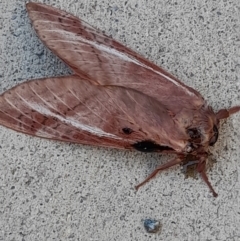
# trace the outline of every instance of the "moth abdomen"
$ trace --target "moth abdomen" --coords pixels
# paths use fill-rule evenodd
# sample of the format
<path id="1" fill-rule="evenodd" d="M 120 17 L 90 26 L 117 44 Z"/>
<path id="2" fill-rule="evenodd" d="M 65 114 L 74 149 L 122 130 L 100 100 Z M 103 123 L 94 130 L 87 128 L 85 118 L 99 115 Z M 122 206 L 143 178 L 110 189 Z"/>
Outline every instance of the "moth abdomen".
<path id="1" fill-rule="evenodd" d="M 143 140 L 145 141 L 141 141 L 133 144 L 132 146 L 137 150 L 143 152 L 149 152 L 164 151 L 169 150 L 167 151 L 173 150 L 175 150 L 167 146 L 163 146 L 159 145 L 154 142 L 150 140 Z"/>

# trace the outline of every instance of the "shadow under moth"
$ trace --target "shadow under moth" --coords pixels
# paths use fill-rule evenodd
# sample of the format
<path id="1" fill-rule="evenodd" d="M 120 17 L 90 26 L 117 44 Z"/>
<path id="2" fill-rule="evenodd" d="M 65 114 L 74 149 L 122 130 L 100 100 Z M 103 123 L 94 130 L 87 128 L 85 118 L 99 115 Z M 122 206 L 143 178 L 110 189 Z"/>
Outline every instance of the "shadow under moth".
<path id="1" fill-rule="evenodd" d="M 158 152 L 175 154 L 175 158 L 160 166 L 140 184 L 136 186 L 137 189 L 160 171 L 185 161 L 197 161 L 197 169 L 215 197 L 217 196 L 206 175 L 206 164 L 209 146 L 213 146 L 218 138 L 219 121 L 226 118 L 240 110 L 240 106 L 236 106 L 229 109 L 222 109 L 215 113 L 212 108 L 208 105 L 199 92 L 187 86 L 167 72 L 118 42 L 110 38 L 81 20 L 65 12 L 43 4 L 35 3 L 27 3 L 27 10 L 33 25 L 39 37 L 45 45 L 71 68 L 73 74 L 68 76 L 37 79 L 20 84 L 0 95 L 0 124 L 17 131 L 39 137 L 83 144 L 124 149 L 134 149 L 144 152 Z"/>

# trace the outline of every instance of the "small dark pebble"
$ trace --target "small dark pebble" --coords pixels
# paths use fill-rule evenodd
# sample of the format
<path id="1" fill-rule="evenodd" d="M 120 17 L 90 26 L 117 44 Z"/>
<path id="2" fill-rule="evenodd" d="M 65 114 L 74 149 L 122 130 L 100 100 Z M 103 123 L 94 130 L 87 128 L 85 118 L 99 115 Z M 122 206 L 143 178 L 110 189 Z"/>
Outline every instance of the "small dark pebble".
<path id="1" fill-rule="evenodd" d="M 152 219 L 145 219 L 144 222 L 144 227 L 148 233 L 156 233 L 160 230 L 161 226 L 161 223 L 159 221 Z"/>

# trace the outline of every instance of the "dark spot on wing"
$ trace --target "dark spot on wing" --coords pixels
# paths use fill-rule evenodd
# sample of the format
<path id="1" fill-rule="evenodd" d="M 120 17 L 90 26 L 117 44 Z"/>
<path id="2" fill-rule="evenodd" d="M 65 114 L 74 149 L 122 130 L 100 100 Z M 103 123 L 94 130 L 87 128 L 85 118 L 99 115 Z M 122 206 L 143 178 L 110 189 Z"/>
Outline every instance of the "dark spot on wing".
<path id="1" fill-rule="evenodd" d="M 125 134 L 129 134 L 128 135 L 132 133 L 134 131 L 130 128 L 126 127 L 127 128 L 123 128 L 122 130 Z"/>
<path id="2" fill-rule="evenodd" d="M 150 140 L 146 140 L 144 141 L 138 142 L 132 145 L 136 150 L 143 152 L 153 152 L 158 151 L 173 150 L 173 149 L 167 146 L 163 146 L 159 145 L 154 142 Z"/>

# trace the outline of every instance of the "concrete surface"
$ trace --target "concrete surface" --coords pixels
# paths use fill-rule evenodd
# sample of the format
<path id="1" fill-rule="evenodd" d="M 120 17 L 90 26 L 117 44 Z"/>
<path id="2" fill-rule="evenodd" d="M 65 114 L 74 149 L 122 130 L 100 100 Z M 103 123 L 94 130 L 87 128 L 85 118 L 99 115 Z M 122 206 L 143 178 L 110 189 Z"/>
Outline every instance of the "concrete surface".
<path id="1" fill-rule="evenodd" d="M 220 196 L 214 199 L 202 179 L 185 179 L 178 166 L 163 172 L 136 193 L 133 186 L 141 181 L 160 163 L 166 161 L 169 157 L 156 154 L 144 154 L 135 152 L 114 150 L 49 141 L 28 136 L 0 127 L 0 240 L 19 240 L 23 241 L 42 240 L 112 240 L 162 240 L 166 241 L 219 240 L 240 240 L 240 126 L 240 114 L 222 123 L 219 140 L 211 150 L 212 156 L 217 162 L 210 172 L 209 177 Z M 240 87 L 240 0 L 227 1 L 223 0 L 214 1 L 190 0 L 173 1 L 155 0 L 126 1 L 118 0 L 49 0 L 44 2 L 66 10 L 82 18 L 176 75 L 185 83 L 199 90 L 215 110 L 240 103 L 239 91 Z M 65 65 L 49 52 L 42 44 L 31 27 L 25 8 L 25 0 L 0 0 L 0 86 L 1 92 L 27 79 L 61 75 L 69 72 Z M 163 224 L 161 233 L 149 234 L 144 230 L 142 220 L 146 218 L 155 218 Z"/>

